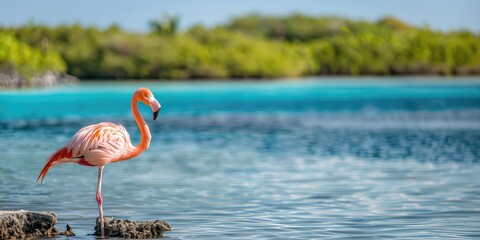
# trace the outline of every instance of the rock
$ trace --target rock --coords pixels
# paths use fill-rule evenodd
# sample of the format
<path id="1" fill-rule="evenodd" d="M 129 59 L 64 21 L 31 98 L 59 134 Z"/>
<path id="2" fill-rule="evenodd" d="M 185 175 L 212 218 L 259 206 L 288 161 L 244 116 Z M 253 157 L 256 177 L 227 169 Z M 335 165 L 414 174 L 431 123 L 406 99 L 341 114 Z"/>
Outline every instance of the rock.
<path id="1" fill-rule="evenodd" d="M 35 212 L 20 210 L 18 211 L 0 211 L 0 239 L 14 239 L 37 238 L 45 238 L 54 237 L 58 235 L 59 231 L 54 227 L 57 222 L 57 215 L 52 212 Z"/>
<path id="2" fill-rule="evenodd" d="M 42 74 L 36 75 L 30 78 L 26 78 L 22 76 L 17 72 L 13 71 L 7 73 L 3 72 L 0 72 L 0 89 L 5 88 L 15 88 L 34 87 L 38 88 L 39 87 L 44 87 L 53 86 L 59 84 L 70 84 L 78 82 L 78 78 L 66 74 L 62 74 L 49 71 Z"/>
<path id="3" fill-rule="evenodd" d="M 59 235 L 72 236 L 76 236 L 74 232 L 73 233 L 73 229 L 68 223 L 66 226 L 66 230 L 59 233 Z"/>
<path id="4" fill-rule="evenodd" d="M 144 222 L 137 222 L 129 220 L 124 220 L 116 219 L 109 217 L 105 217 L 104 220 L 105 224 L 104 225 L 105 237 L 115 237 L 132 239 L 155 238 L 159 238 L 163 237 L 164 232 L 173 230 L 170 224 L 164 221 L 157 220 L 152 222 L 148 221 Z M 94 235 L 100 235 L 100 222 L 98 217 L 97 222 L 95 227 L 95 231 Z"/>

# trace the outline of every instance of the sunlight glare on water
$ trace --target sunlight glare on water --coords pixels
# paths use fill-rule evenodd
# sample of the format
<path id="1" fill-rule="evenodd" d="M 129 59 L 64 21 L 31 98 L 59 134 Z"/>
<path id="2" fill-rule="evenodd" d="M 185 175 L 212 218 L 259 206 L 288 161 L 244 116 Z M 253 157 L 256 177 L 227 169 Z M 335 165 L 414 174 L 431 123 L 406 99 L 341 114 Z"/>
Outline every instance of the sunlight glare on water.
<path id="1" fill-rule="evenodd" d="M 153 137 L 150 149 L 133 160 L 105 166 L 103 189 L 104 215 L 140 221 L 162 219 L 173 225 L 174 231 L 165 234 L 172 239 L 270 239 L 409 238 L 475 239 L 480 237 L 480 182 L 480 79 L 365 79 L 361 82 L 347 79 L 311 80 L 299 81 L 246 82 L 228 83 L 133 83 L 111 84 L 93 83 L 38 90 L 12 90 L 0 92 L 0 209 L 48 210 L 58 213 L 60 229 L 69 222 L 79 239 L 93 239 L 93 225 L 98 213 L 95 195 L 97 169 L 67 163 L 51 169 L 43 184 L 34 184 L 47 156 L 66 142 L 81 127 L 101 121 L 117 122 L 125 125 L 136 145 L 141 137 L 130 112 L 130 99 L 134 90 L 142 85 L 149 86 L 163 106 L 158 121 L 152 121 L 148 106 L 140 108 L 148 123 Z"/>

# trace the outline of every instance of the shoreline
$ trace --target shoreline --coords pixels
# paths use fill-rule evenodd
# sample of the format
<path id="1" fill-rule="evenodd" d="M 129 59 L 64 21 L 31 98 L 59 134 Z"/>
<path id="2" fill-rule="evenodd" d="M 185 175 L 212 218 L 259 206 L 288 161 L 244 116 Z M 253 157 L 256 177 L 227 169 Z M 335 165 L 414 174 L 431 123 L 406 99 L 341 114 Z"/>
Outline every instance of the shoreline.
<path id="1" fill-rule="evenodd" d="M 173 82 L 194 82 L 213 81 L 224 82 L 229 81 L 233 82 L 240 81 L 257 81 L 261 82 L 264 81 L 298 79 L 325 78 L 353 78 L 351 79 L 372 77 L 379 78 L 447 78 L 469 78 L 480 77 L 480 72 L 475 74 L 453 74 L 449 75 L 439 74 L 393 74 L 389 75 L 381 74 L 360 74 L 356 75 L 342 74 L 330 74 L 308 75 L 297 76 L 269 77 L 247 77 L 213 78 L 188 78 L 180 79 L 158 78 L 81 78 L 80 82 L 95 82 L 108 81 L 112 82 L 133 81 L 150 81 Z"/>
<path id="2" fill-rule="evenodd" d="M 61 84 L 75 83 L 79 81 L 79 78 L 63 73 L 59 73 L 48 71 L 40 75 L 36 75 L 30 78 L 26 78 L 17 73 L 0 73 L 0 89 L 10 89 L 33 88 L 40 88 L 53 86 Z"/>
<path id="3" fill-rule="evenodd" d="M 314 75 L 299 77 L 273 78 L 268 79 L 264 78 L 244 78 L 222 79 L 211 79 L 207 78 L 201 79 L 80 79 L 70 75 L 54 73 L 48 73 L 36 78 L 34 84 L 26 85 L 25 79 L 19 80 L 19 77 L 0 73 L 0 91 L 27 89 L 38 89 L 69 85 L 84 84 L 129 84 L 136 83 L 153 84 L 157 83 L 168 84 L 191 84 L 195 85 L 212 84 L 240 84 L 244 83 L 259 84 L 289 82 L 297 82 L 297 83 L 314 81 L 328 83 L 336 83 L 340 84 L 344 83 L 367 84 L 374 82 L 377 83 L 410 83 L 421 82 L 430 83 L 428 82 L 446 83 L 475 82 L 480 80 L 480 75 L 450 75 L 446 76 L 438 75 L 357 75 L 353 76 L 349 75 Z M 10 79 L 16 78 L 15 83 Z M 17 81 L 22 81 L 21 85 Z M 9 78 L 4 77 L 9 76 Z"/>

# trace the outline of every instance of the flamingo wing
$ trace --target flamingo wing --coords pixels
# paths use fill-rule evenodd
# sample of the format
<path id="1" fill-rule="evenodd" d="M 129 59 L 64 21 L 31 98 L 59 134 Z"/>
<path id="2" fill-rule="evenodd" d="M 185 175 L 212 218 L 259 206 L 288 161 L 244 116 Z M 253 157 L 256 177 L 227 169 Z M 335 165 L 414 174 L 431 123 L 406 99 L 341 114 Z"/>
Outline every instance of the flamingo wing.
<path id="1" fill-rule="evenodd" d="M 122 125 L 106 122 L 87 126 L 79 130 L 72 138 L 65 147 L 60 149 L 49 158 L 43 169 L 37 179 L 37 182 L 41 177 L 43 181 L 49 168 L 63 163 L 74 162 L 84 165 L 93 166 L 102 166 L 112 161 L 119 159 L 131 146 L 130 136 L 126 130 Z"/>
<path id="2" fill-rule="evenodd" d="M 73 157 L 83 157 L 88 164 L 96 166 L 102 166 L 120 157 L 123 152 L 131 146 L 130 136 L 122 125 L 107 122 L 103 122 L 98 124 L 87 126 L 79 130 L 72 138 L 66 146 L 67 151 L 71 152 Z"/>

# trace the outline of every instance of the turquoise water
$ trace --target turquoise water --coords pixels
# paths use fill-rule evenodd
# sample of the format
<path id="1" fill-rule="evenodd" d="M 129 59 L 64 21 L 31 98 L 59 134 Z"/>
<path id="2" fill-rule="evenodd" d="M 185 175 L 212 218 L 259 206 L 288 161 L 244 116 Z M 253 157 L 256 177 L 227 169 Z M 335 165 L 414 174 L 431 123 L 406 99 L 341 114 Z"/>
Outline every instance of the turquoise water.
<path id="1" fill-rule="evenodd" d="M 377 78 L 343 79 L 332 78 L 295 81 L 208 83 L 90 83 L 37 90 L 0 90 L 0 209 L 54 210 L 59 216 L 60 227 L 67 223 L 71 224 L 79 239 L 90 239 L 97 212 L 95 194 L 97 169 L 71 164 L 61 165 L 50 170 L 43 184 L 35 184 L 35 180 L 47 157 L 66 142 L 82 126 L 102 121 L 121 122 L 130 133 L 133 143 L 139 142 L 139 134 L 131 115 L 129 106 L 132 93 L 138 86 L 148 86 L 163 106 L 158 121 L 153 121 L 148 107 L 142 107 L 153 136 L 150 149 L 135 159 L 105 166 L 103 190 L 105 215 L 140 221 L 162 219 L 172 224 L 175 230 L 166 234 L 170 239 L 392 239 L 436 238 L 445 239 L 479 239 L 480 232 L 480 78 L 463 79 Z"/>

